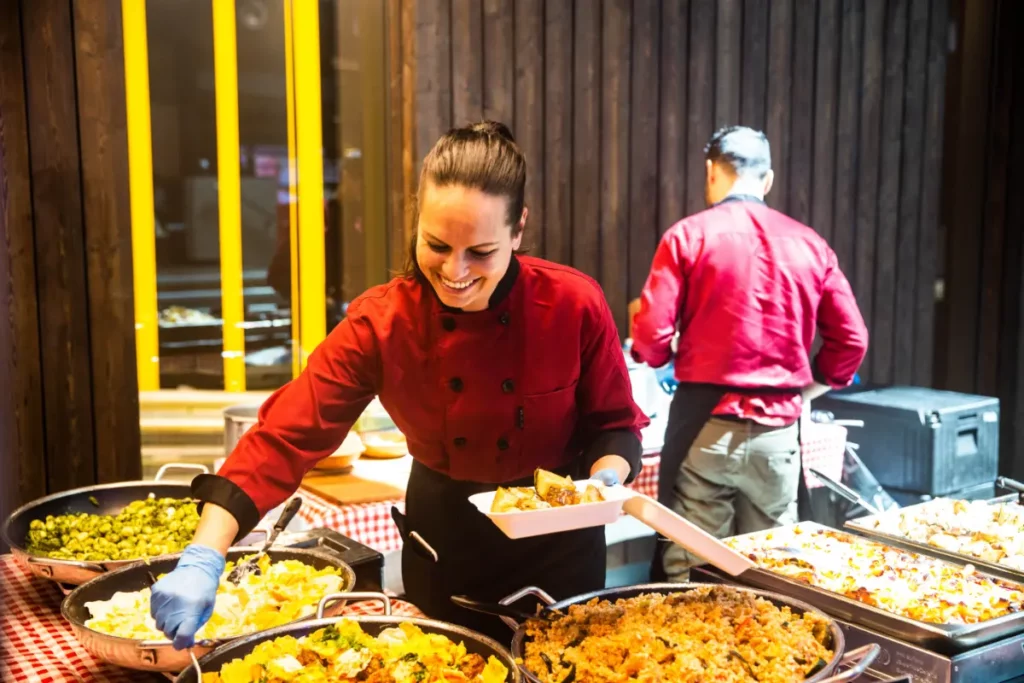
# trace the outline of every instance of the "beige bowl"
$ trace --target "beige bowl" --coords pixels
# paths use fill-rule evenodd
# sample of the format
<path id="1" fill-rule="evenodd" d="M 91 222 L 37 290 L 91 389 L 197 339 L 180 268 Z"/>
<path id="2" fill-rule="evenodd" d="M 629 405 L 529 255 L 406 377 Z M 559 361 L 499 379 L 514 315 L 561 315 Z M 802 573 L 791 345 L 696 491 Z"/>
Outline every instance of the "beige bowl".
<path id="1" fill-rule="evenodd" d="M 363 443 L 359 435 L 354 432 L 350 432 L 343 443 L 334 454 L 318 462 L 314 468 L 316 470 L 323 471 L 327 470 L 334 471 L 350 469 L 359 458 L 364 448 Z"/>
<path id="2" fill-rule="evenodd" d="M 405 435 L 395 429 L 390 431 L 365 432 L 361 435 L 364 447 L 363 453 L 364 457 L 381 459 L 394 458 L 401 458 L 408 455 L 408 447 Z"/>

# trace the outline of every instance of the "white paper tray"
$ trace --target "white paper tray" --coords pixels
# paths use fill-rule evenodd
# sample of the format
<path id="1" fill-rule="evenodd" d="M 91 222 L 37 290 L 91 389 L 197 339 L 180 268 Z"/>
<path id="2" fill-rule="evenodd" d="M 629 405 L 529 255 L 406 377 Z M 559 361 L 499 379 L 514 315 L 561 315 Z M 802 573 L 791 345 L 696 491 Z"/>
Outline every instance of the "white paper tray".
<path id="1" fill-rule="evenodd" d="M 733 576 L 755 567 L 755 563 L 653 499 L 624 486 L 605 487 L 600 481 L 586 480 L 575 482 L 578 491 L 583 491 L 590 483 L 599 488 L 605 498 L 604 502 L 535 510 L 494 513 L 490 511 L 495 492 L 480 493 L 470 497 L 469 501 L 511 539 L 523 538 L 611 524 L 617 521 L 623 513 L 629 514 L 712 565 Z"/>

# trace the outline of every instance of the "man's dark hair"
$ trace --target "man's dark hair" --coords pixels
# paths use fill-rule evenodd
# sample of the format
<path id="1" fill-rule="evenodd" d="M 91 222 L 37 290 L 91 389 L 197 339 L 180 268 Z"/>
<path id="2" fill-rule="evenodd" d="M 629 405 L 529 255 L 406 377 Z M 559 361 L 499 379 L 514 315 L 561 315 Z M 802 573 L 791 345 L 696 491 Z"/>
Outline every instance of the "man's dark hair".
<path id="1" fill-rule="evenodd" d="M 727 166 L 738 176 L 752 175 L 763 179 L 771 167 L 770 143 L 764 133 L 745 126 L 728 126 L 720 129 L 714 133 L 705 147 L 705 158 L 715 163 Z"/>

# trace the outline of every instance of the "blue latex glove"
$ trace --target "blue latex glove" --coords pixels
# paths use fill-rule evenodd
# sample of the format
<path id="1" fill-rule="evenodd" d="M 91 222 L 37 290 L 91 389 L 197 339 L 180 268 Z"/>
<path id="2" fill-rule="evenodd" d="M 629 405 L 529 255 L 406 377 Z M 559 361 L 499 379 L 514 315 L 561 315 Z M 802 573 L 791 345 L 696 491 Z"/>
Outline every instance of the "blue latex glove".
<path id="1" fill-rule="evenodd" d="M 590 478 L 595 480 L 599 480 L 607 486 L 613 486 L 621 484 L 621 482 L 617 473 L 614 469 L 606 468 L 593 473 Z"/>
<path id="2" fill-rule="evenodd" d="M 678 382 L 674 374 L 674 363 L 670 362 L 665 365 L 655 370 L 656 377 L 662 389 L 668 394 L 673 395 L 678 386 Z"/>
<path id="3" fill-rule="evenodd" d="M 195 634 L 209 619 L 212 613 L 220 578 L 225 568 L 226 560 L 218 551 L 203 545 L 191 544 L 184 551 L 175 569 L 152 586 L 151 593 L 151 614 L 156 622 L 157 628 L 173 641 L 174 648 L 180 650 L 193 647 Z"/>

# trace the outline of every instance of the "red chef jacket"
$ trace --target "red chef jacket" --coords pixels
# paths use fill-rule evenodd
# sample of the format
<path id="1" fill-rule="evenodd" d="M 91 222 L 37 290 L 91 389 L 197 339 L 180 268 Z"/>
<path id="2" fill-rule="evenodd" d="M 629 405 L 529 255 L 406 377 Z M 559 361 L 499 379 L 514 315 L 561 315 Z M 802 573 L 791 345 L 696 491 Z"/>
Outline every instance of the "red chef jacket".
<path id="1" fill-rule="evenodd" d="M 725 394 L 713 414 L 738 416 L 771 426 L 787 426 L 799 418 L 802 407 L 801 389 L 814 381 L 837 388 L 849 385 L 867 350 L 868 334 L 853 293 L 832 249 L 814 230 L 764 204 L 756 198 L 734 196 L 671 227 L 662 238 L 641 298 L 641 307 L 634 321 L 633 356 L 657 368 L 672 359 L 671 341 L 678 328 L 680 334 L 675 361 L 675 376 L 681 382 L 740 388 L 745 391 Z M 810 357 L 816 330 L 824 342 L 812 363 Z"/>
<path id="2" fill-rule="evenodd" d="M 312 354 L 304 373 L 269 397 L 260 411 L 258 424 L 246 433 L 217 475 L 198 476 L 193 487 L 198 498 L 224 506 L 236 516 L 243 531 L 295 491 L 308 469 L 335 451 L 375 394 L 408 440 L 410 454 L 423 464 L 456 480 L 502 483 L 530 476 L 535 468 L 557 469 L 582 456 L 588 465 L 610 452 L 630 460 L 632 477 L 640 470 L 640 430 L 650 422 L 635 403 L 616 326 L 598 283 L 576 270 L 534 258 L 514 256 L 486 311 L 469 313 L 443 307 L 430 285 L 417 278 L 398 278 L 369 290 L 349 304 L 346 318 Z"/>

